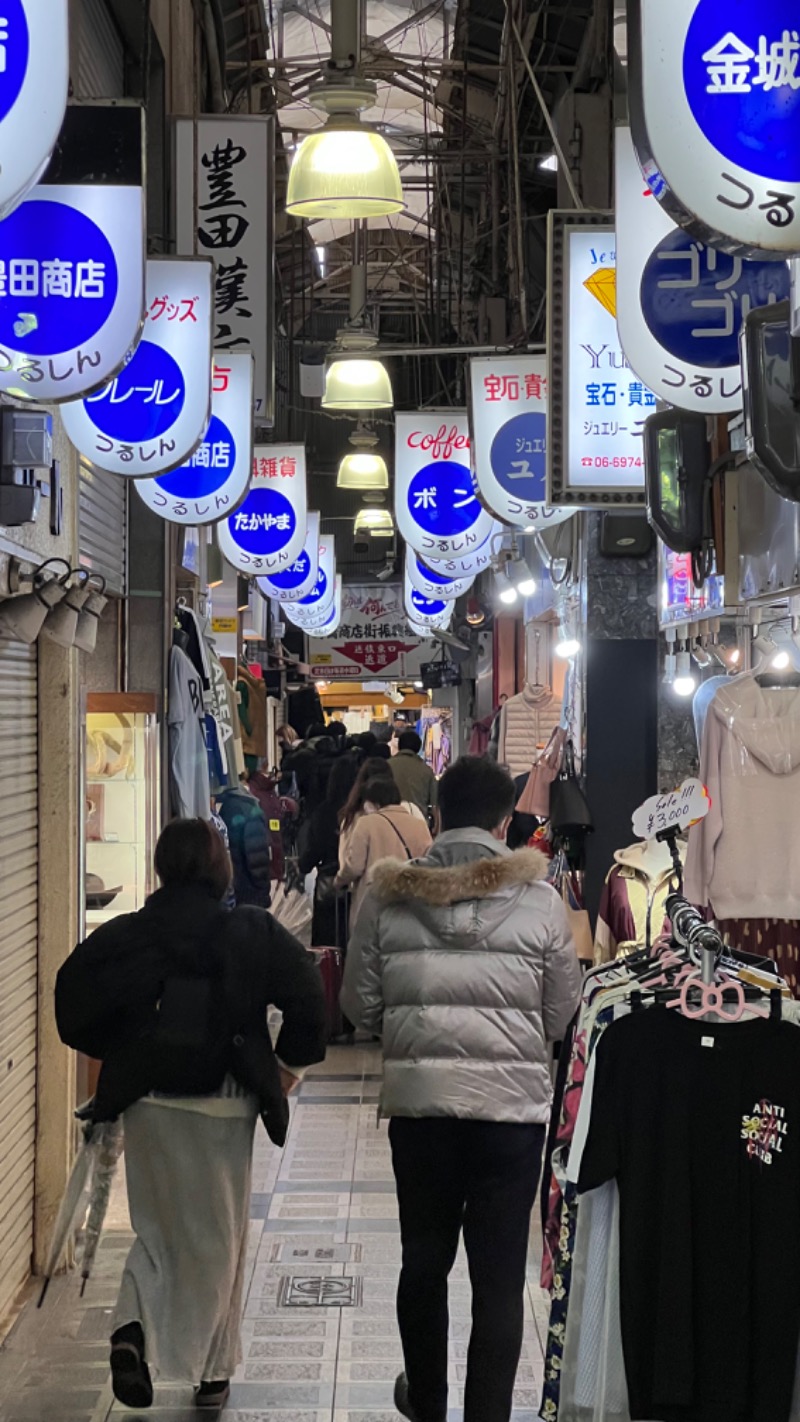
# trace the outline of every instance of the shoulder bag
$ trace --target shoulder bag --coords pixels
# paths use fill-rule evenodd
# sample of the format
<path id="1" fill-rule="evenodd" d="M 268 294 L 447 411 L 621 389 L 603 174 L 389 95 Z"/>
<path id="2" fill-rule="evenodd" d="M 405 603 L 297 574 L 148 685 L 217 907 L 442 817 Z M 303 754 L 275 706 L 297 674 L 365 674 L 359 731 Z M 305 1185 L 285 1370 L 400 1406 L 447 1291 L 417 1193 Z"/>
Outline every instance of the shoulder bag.
<path id="1" fill-rule="evenodd" d="M 562 767 L 567 736 L 566 731 L 561 727 L 555 727 L 546 746 L 532 766 L 524 789 L 516 807 L 518 813 L 545 819 L 550 816 L 551 787 Z"/>
<path id="2" fill-rule="evenodd" d="M 574 760 L 574 751 L 572 742 L 568 740 L 565 747 L 563 767 L 553 783 L 550 796 L 550 817 L 551 827 L 554 832 L 563 836 L 568 835 L 584 834 L 593 831 L 594 827 L 591 812 L 575 771 Z"/>

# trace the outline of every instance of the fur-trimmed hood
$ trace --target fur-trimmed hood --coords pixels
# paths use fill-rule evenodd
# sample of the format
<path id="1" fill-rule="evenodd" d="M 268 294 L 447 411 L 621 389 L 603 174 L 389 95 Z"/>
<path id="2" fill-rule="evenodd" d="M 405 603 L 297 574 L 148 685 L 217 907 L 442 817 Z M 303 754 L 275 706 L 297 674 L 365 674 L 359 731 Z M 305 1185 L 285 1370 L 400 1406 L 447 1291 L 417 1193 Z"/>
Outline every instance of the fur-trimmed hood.
<path id="1" fill-rule="evenodd" d="M 497 853 L 459 863 L 435 864 L 436 850 L 424 861 L 410 863 L 395 859 L 384 860 L 376 866 L 371 877 L 371 886 L 382 903 L 409 900 L 420 902 L 435 908 L 444 908 L 460 902 L 488 899 L 510 888 L 530 885 L 545 880 L 548 870 L 548 860 L 538 849 L 525 849 L 510 853 Z"/>

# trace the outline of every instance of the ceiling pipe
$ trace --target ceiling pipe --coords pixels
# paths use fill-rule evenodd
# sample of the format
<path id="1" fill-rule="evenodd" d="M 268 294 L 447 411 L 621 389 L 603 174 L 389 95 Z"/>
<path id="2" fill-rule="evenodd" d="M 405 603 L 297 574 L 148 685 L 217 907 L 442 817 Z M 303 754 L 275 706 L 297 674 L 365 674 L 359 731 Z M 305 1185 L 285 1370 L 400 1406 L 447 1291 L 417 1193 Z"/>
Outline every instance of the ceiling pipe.
<path id="1" fill-rule="evenodd" d="M 350 72 L 359 67 L 361 56 L 361 0 L 332 0 L 331 9 L 331 52 L 330 67 L 338 72 Z"/>

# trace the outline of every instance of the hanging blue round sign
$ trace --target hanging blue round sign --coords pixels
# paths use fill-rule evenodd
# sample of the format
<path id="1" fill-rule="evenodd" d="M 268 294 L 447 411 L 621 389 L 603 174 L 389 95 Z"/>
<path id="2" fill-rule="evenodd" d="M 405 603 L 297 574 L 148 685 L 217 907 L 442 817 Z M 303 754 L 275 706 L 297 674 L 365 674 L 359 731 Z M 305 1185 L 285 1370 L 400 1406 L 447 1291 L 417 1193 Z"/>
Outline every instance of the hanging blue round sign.
<path id="1" fill-rule="evenodd" d="M 739 334 L 749 310 L 788 298 L 790 290 L 789 271 L 786 262 L 745 260 L 705 246 L 679 227 L 656 245 L 643 270 L 640 293 L 642 312 L 650 332 L 662 346 L 676 358 L 702 367 L 727 368 L 739 364 Z"/>
<path id="2" fill-rule="evenodd" d="M 470 469 L 460 464 L 449 461 L 438 461 L 427 465 L 414 475 L 408 486 L 408 507 L 415 524 L 425 532 L 439 538 L 453 537 L 468 531 L 480 518 L 482 509 L 473 491 Z"/>
<path id="3" fill-rule="evenodd" d="M 28 68 L 30 44 L 27 19 L 21 0 L 5 0 L 0 19 L 0 121 L 6 118 L 20 96 Z"/>
<path id="4" fill-rule="evenodd" d="M 434 571 L 421 560 L 418 556 L 416 559 L 416 567 L 421 576 L 427 581 L 436 585 L 449 586 L 453 579 Z"/>
<path id="5" fill-rule="evenodd" d="M 158 438 L 169 430 L 181 414 L 185 400 L 185 384 L 180 365 L 166 349 L 142 339 L 114 380 L 83 402 L 94 425 L 103 433 L 116 440 L 139 442 Z"/>
<path id="6" fill-rule="evenodd" d="M 294 508 L 285 495 L 273 488 L 256 487 L 251 489 L 238 511 L 227 519 L 227 526 L 234 543 L 246 553 L 255 557 L 268 557 L 282 551 L 292 540 L 297 528 L 297 518 Z"/>
<path id="7" fill-rule="evenodd" d="M 490 459 L 493 474 L 504 491 L 525 503 L 544 503 L 546 499 L 546 414 L 537 412 L 528 412 L 513 417 L 496 432 L 491 446 Z"/>
<path id="8" fill-rule="evenodd" d="M 423 594 L 419 593 L 416 589 L 412 589 L 410 595 L 412 605 L 417 612 L 426 617 L 434 617 L 446 612 L 448 604 L 443 600 L 435 600 L 427 599 Z"/>
<path id="9" fill-rule="evenodd" d="M 320 567 L 315 585 L 310 593 L 299 601 L 301 606 L 312 606 L 321 603 L 324 599 L 329 587 L 328 579 L 322 567 Z"/>
<path id="10" fill-rule="evenodd" d="M 725 0 L 699 0 L 686 33 L 683 60 L 683 79 L 687 100 L 696 122 L 709 142 L 727 159 L 748 172 L 780 183 L 800 182 L 800 28 L 797 0 Z"/>
<path id="11" fill-rule="evenodd" d="M 116 302 L 118 282 L 117 265 L 111 245 L 98 225 L 76 208 L 48 200 L 23 203 L 0 224 L 0 322 L 0 345 L 35 356 L 50 356 L 73 350 L 91 339 L 106 323 Z"/>
<path id="12" fill-rule="evenodd" d="M 308 579 L 312 562 L 309 555 L 304 548 L 289 569 L 283 572 L 277 572 L 270 575 L 269 582 L 282 591 L 290 591 L 295 588 L 300 588 Z M 312 601 L 319 601 L 315 596 Z"/>
<path id="13" fill-rule="evenodd" d="M 221 488 L 231 476 L 236 459 L 236 445 L 230 429 L 218 416 L 212 416 L 202 443 L 198 446 L 189 462 L 170 472 L 156 478 L 153 482 L 160 489 L 173 497 L 185 500 L 195 500 L 208 497 Z"/>

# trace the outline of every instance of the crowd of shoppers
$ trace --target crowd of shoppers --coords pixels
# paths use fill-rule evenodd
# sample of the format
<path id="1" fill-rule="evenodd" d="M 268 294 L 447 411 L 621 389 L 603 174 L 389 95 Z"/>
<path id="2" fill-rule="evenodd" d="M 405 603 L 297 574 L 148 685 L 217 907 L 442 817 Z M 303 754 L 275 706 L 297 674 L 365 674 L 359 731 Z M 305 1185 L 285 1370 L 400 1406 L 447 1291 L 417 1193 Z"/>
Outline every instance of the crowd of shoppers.
<path id="1" fill-rule="evenodd" d="M 465 1422 L 508 1422 L 522 1342 L 523 1298 L 529 1229 L 551 1097 L 549 1043 L 561 1037 L 577 1006 L 580 972 L 562 900 L 546 882 L 547 863 L 538 850 L 510 851 L 505 843 L 516 794 L 512 779 L 488 758 L 464 757 L 437 782 L 421 758 L 417 733 L 403 732 L 395 756 L 369 732 L 353 741 L 333 725 L 311 727 L 304 742 L 286 740 L 280 785 L 300 799 L 299 869 L 316 872 L 311 944 L 324 948 L 338 941 L 340 895 L 350 893 L 349 941 L 341 1006 L 352 1022 L 384 1043 L 383 1115 L 388 1118 L 403 1237 L 398 1317 L 406 1367 L 396 1386 L 396 1407 L 411 1422 L 446 1422 L 448 1281 L 463 1232 L 473 1289 L 473 1326 L 466 1377 Z M 219 807 L 231 854 L 216 827 L 203 820 L 175 820 L 161 833 L 154 862 L 161 886 L 141 911 L 106 923 L 75 949 L 59 975 L 55 1007 L 63 1041 L 103 1063 L 93 1109 L 96 1123 L 123 1116 L 130 1209 L 135 1236 L 115 1313 L 111 1357 L 114 1396 L 127 1407 L 148 1408 L 153 1400 L 152 1375 L 193 1383 L 199 1408 L 223 1408 L 238 1360 L 253 1138 L 259 1115 L 276 1146 L 285 1141 L 289 1117 L 287 1099 L 307 1068 L 324 1059 L 329 1024 L 317 962 L 268 914 L 270 869 L 257 802 L 244 787 L 224 794 Z M 274 1049 L 266 1023 L 271 1005 L 282 1011 L 283 1024 Z"/>

